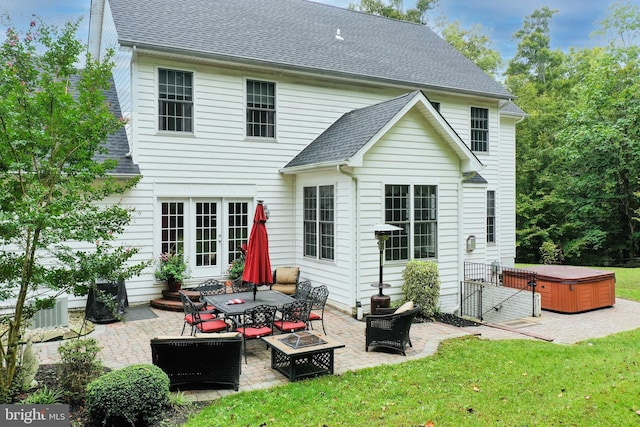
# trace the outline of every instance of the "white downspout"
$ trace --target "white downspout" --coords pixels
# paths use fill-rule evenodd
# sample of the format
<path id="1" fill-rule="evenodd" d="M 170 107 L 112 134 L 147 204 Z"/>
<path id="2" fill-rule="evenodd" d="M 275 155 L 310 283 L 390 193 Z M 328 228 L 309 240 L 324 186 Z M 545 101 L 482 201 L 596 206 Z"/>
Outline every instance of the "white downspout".
<path id="1" fill-rule="evenodd" d="M 463 182 L 468 179 L 473 178 L 477 172 L 474 171 L 472 175 L 465 176 L 463 172 L 459 179 L 458 184 L 458 202 L 457 200 L 458 208 L 458 262 L 457 301 L 452 311 L 455 315 L 460 311 L 460 283 L 464 278 L 464 256 L 465 250 L 464 227 L 464 191 Z"/>
<path id="2" fill-rule="evenodd" d="M 136 67 L 137 49 L 136 45 L 133 44 L 130 62 L 130 80 L 129 84 L 130 88 L 130 102 L 129 121 L 127 124 L 130 130 L 130 144 L 129 151 L 126 155 L 126 157 L 131 158 L 136 144 L 137 133 L 135 131 L 134 120 L 135 122 L 135 111 L 137 111 L 137 93 L 135 89 Z"/>
<path id="3" fill-rule="evenodd" d="M 351 302 L 359 301 L 358 298 L 360 294 L 360 285 L 359 281 L 360 275 L 360 265 L 359 261 L 360 247 L 360 242 L 358 238 L 360 227 L 359 217 L 357 208 L 358 200 L 358 178 L 353 173 L 343 170 L 341 165 L 337 165 L 337 171 L 341 174 L 351 178 L 355 188 L 354 187 L 353 207 L 352 211 L 354 216 L 353 221 L 355 225 L 353 238 L 355 255 L 355 278 L 352 278 L 352 283 L 355 283 L 354 293 L 351 298 Z"/>

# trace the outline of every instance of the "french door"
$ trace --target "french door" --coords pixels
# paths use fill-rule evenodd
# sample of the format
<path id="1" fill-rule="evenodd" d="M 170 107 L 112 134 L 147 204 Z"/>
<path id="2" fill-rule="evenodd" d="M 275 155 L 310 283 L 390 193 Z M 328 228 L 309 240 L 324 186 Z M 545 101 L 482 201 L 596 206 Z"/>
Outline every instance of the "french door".
<path id="1" fill-rule="evenodd" d="M 246 200 L 206 199 L 191 198 L 186 200 L 176 199 L 160 200 L 161 223 L 160 238 L 160 252 L 181 253 L 188 262 L 190 277 L 194 279 L 203 279 L 223 276 L 231 262 L 237 257 L 241 255 L 241 247 L 247 243 L 250 229 L 249 212 L 251 202 Z"/>

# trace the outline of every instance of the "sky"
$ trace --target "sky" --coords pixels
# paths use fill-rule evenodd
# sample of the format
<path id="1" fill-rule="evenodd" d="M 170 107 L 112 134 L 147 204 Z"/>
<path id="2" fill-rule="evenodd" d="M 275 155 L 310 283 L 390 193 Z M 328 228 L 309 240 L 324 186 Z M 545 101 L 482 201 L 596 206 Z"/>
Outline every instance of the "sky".
<path id="1" fill-rule="evenodd" d="M 613 4 L 615 0 L 439 0 L 439 5 L 428 14 L 429 23 L 433 22 L 439 17 L 445 16 L 449 22 L 456 20 L 460 21 L 462 28 L 469 28 L 475 24 L 480 24 L 493 42 L 493 48 L 498 50 L 505 61 L 513 57 L 518 43 L 512 39 L 512 35 L 522 27 L 523 19 L 537 9 L 547 6 L 558 11 L 551 21 L 551 47 L 568 52 L 570 47 L 585 48 L 604 43 L 603 39 L 591 38 L 590 34 L 599 27 L 599 23 L 607 14 L 609 6 Z M 34 14 L 48 23 L 61 25 L 66 21 L 83 17 L 78 37 L 86 42 L 88 38 L 89 15 L 91 0 L 0 0 L 0 16 L 8 14 L 16 27 L 25 29 Z M 317 0 L 317 2 L 345 8 L 357 0 Z M 404 9 L 415 7 L 416 0 L 404 0 Z M 640 7 L 640 0 L 628 0 L 630 4 Z"/>

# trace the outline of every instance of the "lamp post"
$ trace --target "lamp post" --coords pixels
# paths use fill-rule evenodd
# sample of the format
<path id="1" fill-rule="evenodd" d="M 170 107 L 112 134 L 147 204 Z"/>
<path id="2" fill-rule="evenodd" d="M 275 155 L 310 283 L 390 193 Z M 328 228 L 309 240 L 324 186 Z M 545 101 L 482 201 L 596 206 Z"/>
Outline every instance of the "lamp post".
<path id="1" fill-rule="evenodd" d="M 378 295 L 373 295 L 371 298 L 371 314 L 378 314 L 378 308 L 388 308 L 390 305 L 390 297 L 383 294 L 383 288 L 390 288 L 389 284 L 383 282 L 383 268 L 385 243 L 394 231 L 401 231 L 403 228 L 388 224 L 375 225 L 374 230 L 375 236 L 378 242 L 379 256 L 379 282 L 370 284 L 373 287 L 377 287 L 379 291 Z"/>

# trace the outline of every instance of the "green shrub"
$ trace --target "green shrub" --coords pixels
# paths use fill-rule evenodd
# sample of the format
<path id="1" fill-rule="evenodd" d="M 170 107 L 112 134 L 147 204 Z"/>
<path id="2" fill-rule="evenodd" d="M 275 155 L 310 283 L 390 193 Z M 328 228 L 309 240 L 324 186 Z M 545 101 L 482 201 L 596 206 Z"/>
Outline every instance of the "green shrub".
<path id="1" fill-rule="evenodd" d="M 62 390 L 66 402 L 70 404 L 83 404 L 87 393 L 87 385 L 92 381 L 99 377 L 103 372 L 102 362 L 98 358 L 98 354 L 100 350 L 96 340 L 92 338 L 86 338 L 84 339 L 73 339 L 60 346 L 58 350 L 61 357 L 61 362 L 58 374 L 59 385 Z"/>
<path id="2" fill-rule="evenodd" d="M 429 317 L 435 315 L 439 310 L 440 281 L 438 267 L 437 263 L 415 260 L 410 260 L 403 272 L 403 281 L 402 289 L 404 296 L 402 301 L 412 301 L 416 304 L 421 306 L 423 315 Z"/>
<path id="3" fill-rule="evenodd" d="M 139 364 L 125 367 L 105 374 L 88 385 L 88 391 L 85 408 L 90 426 L 100 426 L 112 423 L 125 422 L 131 425 L 150 424 L 159 419 L 162 415 L 169 402 L 169 377 L 157 366 L 146 364 Z"/>
<path id="4" fill-rule="evenodd" d="M 48 404 L 48 405 L 60 403 L 63 397 L 63 393 L 59 390 L 51 390 L 46 385 L 40 389 L 30 394 L 24 399 L 20 403 L 27 404 Z"/>

